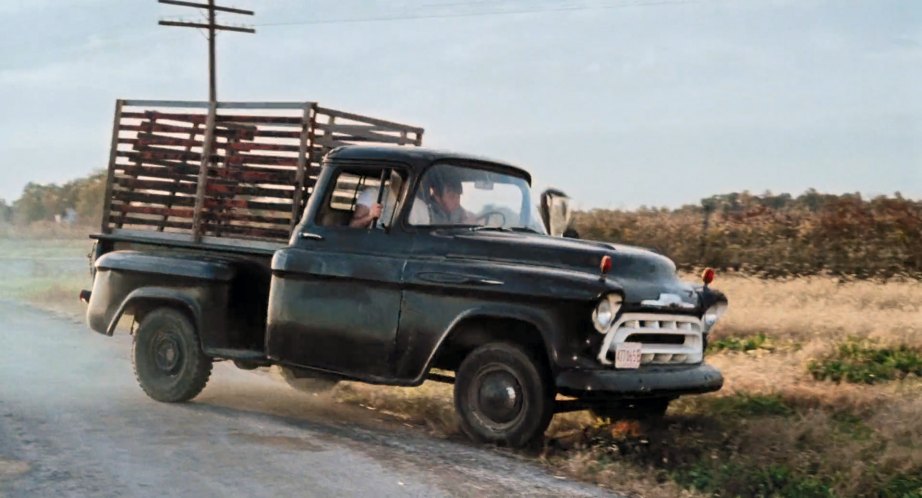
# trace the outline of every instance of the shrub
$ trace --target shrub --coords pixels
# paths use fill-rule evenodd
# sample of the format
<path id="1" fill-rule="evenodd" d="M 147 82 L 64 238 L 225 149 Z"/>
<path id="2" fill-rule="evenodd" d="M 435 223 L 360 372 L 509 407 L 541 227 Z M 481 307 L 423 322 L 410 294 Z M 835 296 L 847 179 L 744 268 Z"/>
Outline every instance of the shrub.
<path id="1" fill-rule="evenodd" d="M 835 352 L 825 357 L 811 361 L 807 367 L 815 379 L 869 384 L 883 381 L 903 378 L 909 375 L 922 376 L 922 351 L 903 345 L 895 347 L 877 347 L 869 341 L 862 341 L 851 339 L 840 345 Z"/>

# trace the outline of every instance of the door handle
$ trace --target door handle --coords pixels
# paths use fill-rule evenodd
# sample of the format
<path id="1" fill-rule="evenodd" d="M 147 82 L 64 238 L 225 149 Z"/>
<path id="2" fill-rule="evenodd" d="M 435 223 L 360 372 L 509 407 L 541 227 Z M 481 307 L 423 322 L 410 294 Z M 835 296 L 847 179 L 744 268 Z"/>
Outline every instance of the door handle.
<path id="1" fill-rule="evenodd" d="M 307 232 L 301 232 L 300 234 L 300 238 L 303 239 L 315 240 L 320 241 L 324 240 L 324 237 L 318 234 Z"/>

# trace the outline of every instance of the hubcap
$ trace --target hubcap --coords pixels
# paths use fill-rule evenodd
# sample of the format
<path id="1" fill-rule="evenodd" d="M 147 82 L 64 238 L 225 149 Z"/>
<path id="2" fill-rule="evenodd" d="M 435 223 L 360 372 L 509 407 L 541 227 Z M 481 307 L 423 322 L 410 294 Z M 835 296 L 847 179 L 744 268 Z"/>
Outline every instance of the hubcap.
<path id="1" fill-rule="evenodd" d="M 163 373 L 171 375 L 177 372 L 182 362 L 182 349 L 176 337 L 171 332 L 159 332 L 153 340 L 153 346 L 152 350 L 154 358 L 154 362 L 158 369 Z"/>
<path id="2" fill-rule="evenodd" d="M 522 406 L 522 389 L 516 377 L 504 369 L 498 369 L 482 373 L 478 391 L 478 405 L 482 413 L 492 421 L 500 424 L 507 423 L 513 420 L 520 414 Z"/>

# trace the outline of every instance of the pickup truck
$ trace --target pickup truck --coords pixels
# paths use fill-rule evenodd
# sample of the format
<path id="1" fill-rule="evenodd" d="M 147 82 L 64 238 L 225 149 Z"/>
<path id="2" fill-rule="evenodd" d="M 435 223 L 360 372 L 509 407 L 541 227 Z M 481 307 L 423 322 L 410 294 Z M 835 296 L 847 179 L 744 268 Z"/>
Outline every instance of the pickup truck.
<path id="1" fill-rule="evenodd" d="M 726 296 L 709 286 L 714 273 L 707 269 L 700 284 L 679 281 L 674 264 L 664 256 L 634 247 L 548 235 L 548 214 L 531 189 L 531 174 L 510 164 L 474 156 L 424 149 L 420 128 L 323 108 L 314 103 L 224 103 L 117 101 L 102 227 L 95 237 L 93 289 L 81 292 L 91 330 L 111 336 L 122 318 L 131 317 L 134 371 L 144 393 L 161 402 L 185 402 L 203 391 L 215 361 L 231 361 L 244 370 L 275 365 L 298 377 L 415 387 L 428 380 L 453 383 L 454 401 L 463 431 L 475 441 L 520 447 L 541 438 L 555 412 L 589 409 L 606 417 L 658 415 L 678 396 L 719 390 L 723 381 L 719 371 L 703 362 L 709 332 L 728 306 Z"/>

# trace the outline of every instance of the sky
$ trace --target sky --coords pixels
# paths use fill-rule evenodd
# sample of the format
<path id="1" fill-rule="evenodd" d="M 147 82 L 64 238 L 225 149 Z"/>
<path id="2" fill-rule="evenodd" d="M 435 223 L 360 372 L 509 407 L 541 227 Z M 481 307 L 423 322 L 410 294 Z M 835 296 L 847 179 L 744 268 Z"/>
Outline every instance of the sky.
<path id="1" fill-rule="evenodd" d="M 568 193 L 579 208 L 677 207 L 716 194 L 738 191 L 800 194 L 809 188 L 832 193 L 859 192 L 866 196 L 900 194 L 922 200 L 922 2 L 911 0 L 381 0 L 218 0 L 218 4 L 253 9 L 256 16 L 220 15 L 219 22 L 253 25 L 257 34 L 224 33 L 217 36 L 219 100 L 248 101 L 315 101 L 324 106 L 422 126 L 425 145 L 497 158 L 530 170 L 537 188 L 552 186 Z M 144 0 L 0 0 L 0 198 L 14 200 L 27 182 L 63 182 L 106 167 L 115 99 L 207 100 L 207 44 L 199 30 L 157 26 L 159 18 L 199 19 L 201 11 Z"/>

